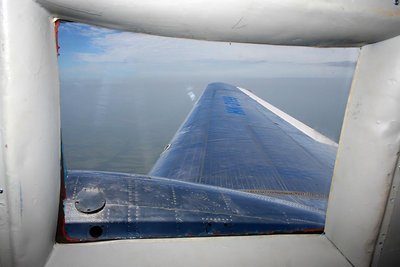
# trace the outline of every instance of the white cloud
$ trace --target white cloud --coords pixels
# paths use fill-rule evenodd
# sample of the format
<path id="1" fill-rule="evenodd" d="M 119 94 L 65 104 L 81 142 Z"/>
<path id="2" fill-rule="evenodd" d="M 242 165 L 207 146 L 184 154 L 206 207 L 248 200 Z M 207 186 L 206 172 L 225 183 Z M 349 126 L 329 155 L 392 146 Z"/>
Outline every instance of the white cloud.
<path id="1" fill-rule="evenodd" d="M 270 75 L 278 75 L 292 65 L 303 65 L 297 70 L 300 76 L 302 71 L 306 72 L 311 69 L 318 70 L 322 66 L 329 71 L 324 72 L 329 76 L 330 70 L 340 70 L 352 65 L 357 59 L 358 49 L 317 48 L 277 46 L 214 42 L 162 37 L 133 33 L 116 31 L 79 24 L 71 24 L 69 27 L 86 37 L 90 38 L 92 46 L 102 52 L 90 53 L 76 53 L 75 56 L 77 60 L 87 63 L 115 64 L 119 63 L 141 65 L 161 65 L 174 68 L 180 65 L 186 65 L 194 63 L 207 64 L 226 64 L 236 65 L 257 64 L 272 65 L 276 67 Z"/>
<path id="2" fill-rule="evenodd" d="M 88 37 L 94 37 L 112 33 L 117 32 L 117 31 L 105 28 L 98 27 L 85 24 L 77 23 L 63 23 L 62 26 L 62 30 L 65 31 L 70 32 L 74 32 L 80 35 Z"/>

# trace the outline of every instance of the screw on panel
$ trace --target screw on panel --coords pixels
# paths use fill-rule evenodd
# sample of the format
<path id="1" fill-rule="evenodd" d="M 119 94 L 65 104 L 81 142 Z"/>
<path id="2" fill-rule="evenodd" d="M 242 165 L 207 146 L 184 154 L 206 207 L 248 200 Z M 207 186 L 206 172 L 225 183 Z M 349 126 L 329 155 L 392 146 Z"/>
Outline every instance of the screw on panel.
<path id="1" fill-rule="evenodd" d="M 0 193 L 1 195 L 4 191 L 1 187 L 0 189 Z"/>
<path id="2" fill-rule="evenodd" d="M 395 0 L 394 3 L 395 5 L 399 5 L 399 0 Z"/>

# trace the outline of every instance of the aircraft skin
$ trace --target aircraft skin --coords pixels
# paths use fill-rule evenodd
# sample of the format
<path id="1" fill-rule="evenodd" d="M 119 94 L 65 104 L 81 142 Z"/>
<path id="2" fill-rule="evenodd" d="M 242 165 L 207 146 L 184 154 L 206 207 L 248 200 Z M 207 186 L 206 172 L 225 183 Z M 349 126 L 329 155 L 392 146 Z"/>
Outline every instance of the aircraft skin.
<path id="1" fill-rule="evenodd" d="M 189 115 L 147 176 L 93 171 L 67 171 L 65 176 L 66 196 L 64 200 L 64 222 L 58 238 L 60 242 L 72 242 L 114 239 L 232 235 L 246 235 L 268 233 L 323 233 L 325 213 L 337 146 L 321 143 L 313 139 L 269 110 L 234 86 L 222 83 L 212 83 L 207 87 Z"/>

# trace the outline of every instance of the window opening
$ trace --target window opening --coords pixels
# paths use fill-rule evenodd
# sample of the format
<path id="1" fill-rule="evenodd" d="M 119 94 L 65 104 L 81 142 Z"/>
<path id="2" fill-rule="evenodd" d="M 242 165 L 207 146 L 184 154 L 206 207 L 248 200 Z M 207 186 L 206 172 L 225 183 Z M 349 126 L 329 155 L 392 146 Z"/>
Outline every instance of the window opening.
<path id="1" fill-rule="evenodd" d="M 358 54 L 356 49 L 290 47 L 201 41 L 152 36 L 118 31 L 77 23 L 63 23 L 59 27 L 62 126 L 64 159 L 68 168 L 65 180 L 67 196 L 64 202 L 66 240 L 80 241 L 131 238 L 310 232 L 322 232 L 336 147 L 317 140 L 309 128 L 295 121 L 301 121 L 333 141 L 338 142 L 346 102 Z M 90 216 L 76 209 L 76 203 L 88 203 L 94 205 L 91 199 L 79 199 L 83 191 L 93 192 L 93 199 L 100 199 L 101 208 L 90 210 Z"/>

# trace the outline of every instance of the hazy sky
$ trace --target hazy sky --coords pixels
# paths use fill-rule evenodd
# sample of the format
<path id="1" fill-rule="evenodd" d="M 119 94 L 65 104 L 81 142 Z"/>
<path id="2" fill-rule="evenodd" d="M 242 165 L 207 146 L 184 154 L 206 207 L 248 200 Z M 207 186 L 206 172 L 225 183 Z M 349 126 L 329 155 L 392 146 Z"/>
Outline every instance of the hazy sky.
<path id="1" fill-rule="evenodd" d="M 160 77 L 174 75 L 211 75 L 225 74 L 258 77 L 341 77 L 349 74 L 348 68 L 353 68 L 358 55 L 358 49 L 349 49 L 290 47 L 201 41 L 153 36 L 142 34 L 122 32 L 76 23 L 62 23 L 60 30 L 60 37 L 61 49 L 60 66 L 62 70 L 62 78 L 67 79 L 84 77 L 85 78 L 96 78 L 114 76 L 120 77 L 139 76 L 145 77 L 152 76 Z"/>

